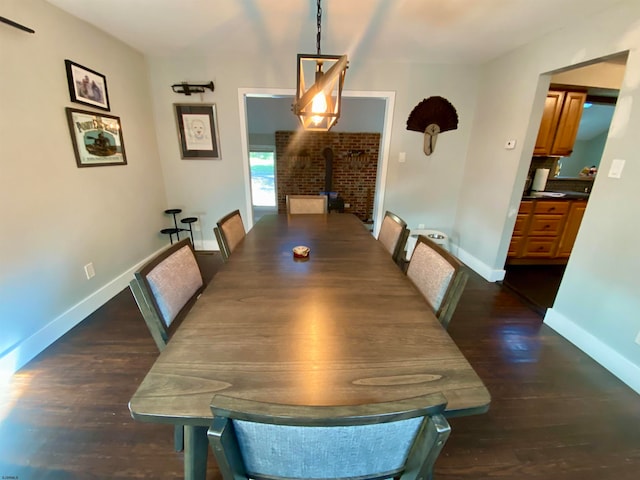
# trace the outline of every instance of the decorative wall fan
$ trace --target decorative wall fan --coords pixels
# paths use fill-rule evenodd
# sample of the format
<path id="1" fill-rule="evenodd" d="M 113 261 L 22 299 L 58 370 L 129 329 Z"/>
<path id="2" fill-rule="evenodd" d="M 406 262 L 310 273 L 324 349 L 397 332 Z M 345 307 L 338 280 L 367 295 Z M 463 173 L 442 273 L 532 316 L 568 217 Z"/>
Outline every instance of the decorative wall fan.
<path id="1" fill-rule="evenodd" d="M 458 118 L 456 110 L 450 102 L 444 98 L 439 96 L 434 96 L 423 100 L 413 109 L 407 120 L 407 130 L 413 131 L 417 131 L 424 134 L 424 152 L 428 157 L 434 151 L 438 133 L 457 129 L 458 123 Z"/>

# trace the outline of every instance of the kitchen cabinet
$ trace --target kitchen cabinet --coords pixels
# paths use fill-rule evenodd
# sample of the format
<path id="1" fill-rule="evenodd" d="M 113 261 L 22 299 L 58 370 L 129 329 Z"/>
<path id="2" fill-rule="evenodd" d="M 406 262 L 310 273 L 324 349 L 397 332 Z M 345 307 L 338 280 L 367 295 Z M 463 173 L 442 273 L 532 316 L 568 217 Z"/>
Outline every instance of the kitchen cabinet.
<path id="1" fill-rule="evenodd" d="M 572 152 L 582 115 L 583 107 L 586 97 L 586 92 L 577 92 L 550 90 L 547 95 L 543 114 L 534 151 L 534 156 L 569 156 Z"/>
<path id="2" fill-rule="evenodd" d="M 526 232 L 531 211 L 532 211 L 533 201 L 522 201 L 518 212 L 508 252 L 508 256 L 511 257 L 519 256 L 522 248 L 524 236 Z"/>
<path id="3" fill-rule="evenodd" d="M 567 258 L 569 257 L 576 239 L 587 205 L 587 201 L 574 201 L 570 206 L 570 207 L 562 236 L 559 245 L 557 253 L 557 257 L 562 258 Z"/>
<path id="4" fill-rule="evenodd" d="M 512 264 L 565 264 L 574 244 L 587 201 L 583 200 L 523 200 L 520 205 L 508 252 L 507 263 Z"/>

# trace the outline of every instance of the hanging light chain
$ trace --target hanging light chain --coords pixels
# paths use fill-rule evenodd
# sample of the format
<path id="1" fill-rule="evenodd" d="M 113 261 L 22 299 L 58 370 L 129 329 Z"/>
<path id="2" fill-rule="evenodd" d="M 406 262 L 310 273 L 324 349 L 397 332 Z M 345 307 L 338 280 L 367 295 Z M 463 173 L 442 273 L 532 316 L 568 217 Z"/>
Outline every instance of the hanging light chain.
<path id="1" fill-rule="evenodd" d="M 322 15 L 321 0 L 318 0 L 317 3 L 317 45 L 316 43 L 317 49 L 317 54 L 320 55 L 321 53 L 321 21 Z"/>

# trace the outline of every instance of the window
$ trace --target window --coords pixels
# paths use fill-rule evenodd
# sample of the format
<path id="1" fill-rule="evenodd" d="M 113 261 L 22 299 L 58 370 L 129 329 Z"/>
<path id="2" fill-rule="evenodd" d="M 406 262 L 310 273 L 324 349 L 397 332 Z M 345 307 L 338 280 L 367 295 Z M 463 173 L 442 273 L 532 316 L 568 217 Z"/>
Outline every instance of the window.
<path id="1" fill-rule="evenodd" d="M 253 206 L 276 207 L 275 170 L 275 153 L 273 147 L 251 147 L 249 154 L 251 181 L 252 202 Z"/>

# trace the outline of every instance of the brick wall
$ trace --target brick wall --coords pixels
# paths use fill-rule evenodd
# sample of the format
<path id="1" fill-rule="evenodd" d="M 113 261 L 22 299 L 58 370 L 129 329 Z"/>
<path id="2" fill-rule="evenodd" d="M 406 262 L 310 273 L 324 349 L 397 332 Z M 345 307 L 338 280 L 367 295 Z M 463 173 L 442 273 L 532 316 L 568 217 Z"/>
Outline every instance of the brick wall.
<path id="1" fill-rule="evenodd" d="M 279 131 L 275 133 L 276 143 L 276 163 L 278 211 L 282 213 L 286 212 L 286 194 L 317 194 L 325 189 L 325 159 L 323 152 L 327 147 L 333 150 L 333 164 L 332 191 L 337 192 L 350 207 L 345 208 L 345 212 L 354 213 L 364 221 L 372 217 L 380 142 L 380 133 L 291 132 Z"/>

